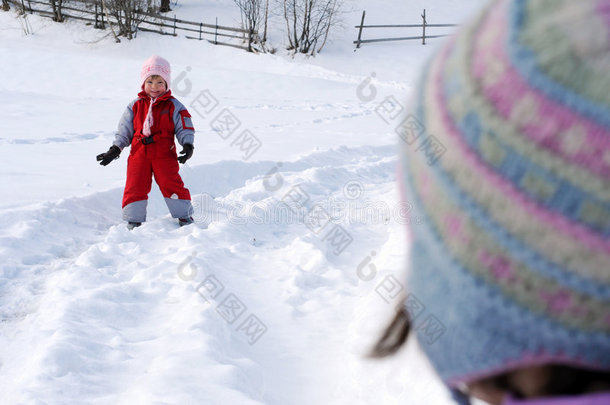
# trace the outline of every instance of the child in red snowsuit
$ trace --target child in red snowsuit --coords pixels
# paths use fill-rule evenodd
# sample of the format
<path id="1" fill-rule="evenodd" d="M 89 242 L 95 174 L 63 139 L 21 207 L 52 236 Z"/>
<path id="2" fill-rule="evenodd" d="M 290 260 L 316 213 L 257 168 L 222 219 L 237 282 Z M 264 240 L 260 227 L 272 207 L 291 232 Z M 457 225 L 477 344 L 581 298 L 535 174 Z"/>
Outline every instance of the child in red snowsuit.
<path id="1" fill-rule="evenodd" d="M 151 189 L 153 174 L 173 218 L 178 218 L 180 226 L 193 223 L 191 197 L 180 176 L 178 162 L 184 163 L 193 155 L 194 129 L 189 112 L 171 93 L 171 72 L 169 62 L 158 56 L 151 56 L 144 64 L 141 71 L 142 89 L 137 98 L 129 104 L 120 121 L 118 131 L 112 146 L 107 152 L 97 156 L 97 160 L 105 166 L 118 157 L 125 146 L 132 145 L 128 161 L 126 183 L 122 202 L 123 216 L 131 230 L 146 220 L 146 211 L 148 195 Z M 183 148 L 178 158 L 176 151 L 174 135 Z"/>

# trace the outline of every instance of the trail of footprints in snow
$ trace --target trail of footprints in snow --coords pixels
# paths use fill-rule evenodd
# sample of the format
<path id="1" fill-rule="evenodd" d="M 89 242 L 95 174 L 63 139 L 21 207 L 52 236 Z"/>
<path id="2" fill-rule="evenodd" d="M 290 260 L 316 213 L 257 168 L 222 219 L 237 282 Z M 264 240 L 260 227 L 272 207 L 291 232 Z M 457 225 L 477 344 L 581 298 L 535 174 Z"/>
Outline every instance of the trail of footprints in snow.
<path id="1" fill-rule="evenodd" d="M 355 104 L 337 103 L 327 103 L 323 104 L 280 105 L 268 104 L 260 104 L 252 106 L 241 105 L 231 106 L 231 109 L 240 110 L 268 110 L 304 112 L 325 112 L 346 111 L 346 114 L 334 115 L 327 117 L 317 118 L 309 120 L 292 122 L 285 124 L 271 124 L 267 127 L 277 129 L 299 127 L 305 124 L 327 124 L 333 122 L 367 116 L 372 114 L 375 106 L 368 106 L 364 103 Z"/>

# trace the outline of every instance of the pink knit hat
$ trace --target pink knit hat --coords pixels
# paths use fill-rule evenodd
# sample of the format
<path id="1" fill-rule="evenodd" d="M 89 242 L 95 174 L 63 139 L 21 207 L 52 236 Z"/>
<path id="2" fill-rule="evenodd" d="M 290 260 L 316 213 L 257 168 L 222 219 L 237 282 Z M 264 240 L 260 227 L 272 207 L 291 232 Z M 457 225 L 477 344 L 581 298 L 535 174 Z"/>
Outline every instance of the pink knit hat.
<path id="1" fill-rule="evenodd" d="M 142 67 L 141 72 L 141 80 L 142 86 L 147 78 L 154 75 L 158 75 L 162 77 L 165 81 L 167 85 L 167 89 L 170 89 L 171 85 L 171 72 L 170 63 L 166 60 L 159 56 L 153 55 L 145 61 Z"/>

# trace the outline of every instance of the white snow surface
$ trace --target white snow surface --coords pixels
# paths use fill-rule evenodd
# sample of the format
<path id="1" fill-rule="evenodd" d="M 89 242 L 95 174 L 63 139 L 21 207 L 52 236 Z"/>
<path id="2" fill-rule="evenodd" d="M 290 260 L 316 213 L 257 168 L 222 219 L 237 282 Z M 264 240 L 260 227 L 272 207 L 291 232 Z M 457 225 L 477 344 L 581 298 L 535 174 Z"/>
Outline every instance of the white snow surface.
<path id="1" fill-rule="evenodd" d="M 365 45 L 355 53 L 353 43 L 363 9 L 367 9 L 367 24 L 420 23 L 419 15 L 425 6 L 429 23 L 463 23 L 484 1 L 349 1 L 341 23 L 322 53 L 315 58 L 288 55 L 281 33 L 283 22 L 277 14 L 272 20 L 271 45 L 277 48 L 275 55 L 255 54 L 192 40 L 139 33 L 137 39 L 117 44 L 103 32 L 77 22 L 55 23 L 46 17 L 27 16 L 34 34 L 26 36 L 14 11 L 0 13 L 0 144 L 0 174 L 0 404 L 450 404 L 447 393 L 413 340 L 396 357 L 372 361 L 365 356 L 399 304 L 394 288 L 404 287 L 408 248 L 406 207 L 400 200 L 396 177 L 398 135 L 393 130 L 408 110 L 407 101 L 419 69 L 442 40 L 423 46 L 416 41 Z M 190 109 L 196 129 L 195 154 L 180 171 L 193 199 L 195 224 L 182 228 L 170 217 L 156 185 L 150 195 L 147 223 L 130 232 L 120 218 L 127 152 L 107 167 L 98 166 L 95 156 L 109 148 L 121 113 L 138 92 L 140 63 L 154 53 L 172 62 L 174 95 Z M 237 26 L 240 18 L 231 0 L 206 1 L 184 0 L 172 5 L 178 17 Z M 232 135 L 212 131 L 212 120 L 225 109 L 238 118 L 240 126 Z M 383 100 L 396 100 L 404 109 L 400 115 L 380 115 Z M 252 153 L 236 140 L 247 129 L 261 145 Z"/>

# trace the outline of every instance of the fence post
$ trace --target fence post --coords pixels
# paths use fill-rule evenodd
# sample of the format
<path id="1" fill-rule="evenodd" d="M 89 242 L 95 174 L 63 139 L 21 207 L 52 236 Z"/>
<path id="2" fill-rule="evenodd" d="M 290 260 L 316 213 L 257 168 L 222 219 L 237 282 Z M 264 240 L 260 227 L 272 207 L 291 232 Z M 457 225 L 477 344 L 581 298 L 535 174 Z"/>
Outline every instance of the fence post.
<path id="1" fill-rule="evenodd" d="M 218 27 L 218 18 L 216 17 L 215 33 L 214 40 L 214 44 L 217 45 L 217 41 Z"/>
<path id="2" fill-rule="evenodd" d="M 176 36 L 176 28 L 177 18 L 175 14 L 174 16 L 174 20 L 173 35 Z"/>
<path id="3" fill-rule="evenodd" d="M 424 45 L 426 44 L 425 39 L 426 41 L 426 27 L 427 23 L 426 18 L 426 11 L 424 8 L 422 16 L 423 20 L 423 25 L 422 23 L 423 30 L 422 41 L 422 45 Z"/>
<path id="4" fill-rule="evenodd" d="M 104 15 L 105 15 L 104 10 L 104 6 L 102 2 L 101 6 L 102 10 L 101 15 L 101 27 L 104 31 L 105 30 L 105 26 Z"/>
<path id="5" fill-rule="evenodd" d="M 357 49 L 360 48 L 361 41 L 361 37 L 364 23 L 366 10 L 363 10 L 363 12 L 360 26 L 359 31 L 357 42 L 357 46 L 356 47 Z"/>
<path id="6" fill-rule="evenodd" d="M 202 24 L 204 23 L 200 23 L 199 38 L 199 40 L 202 40 Z"/>

